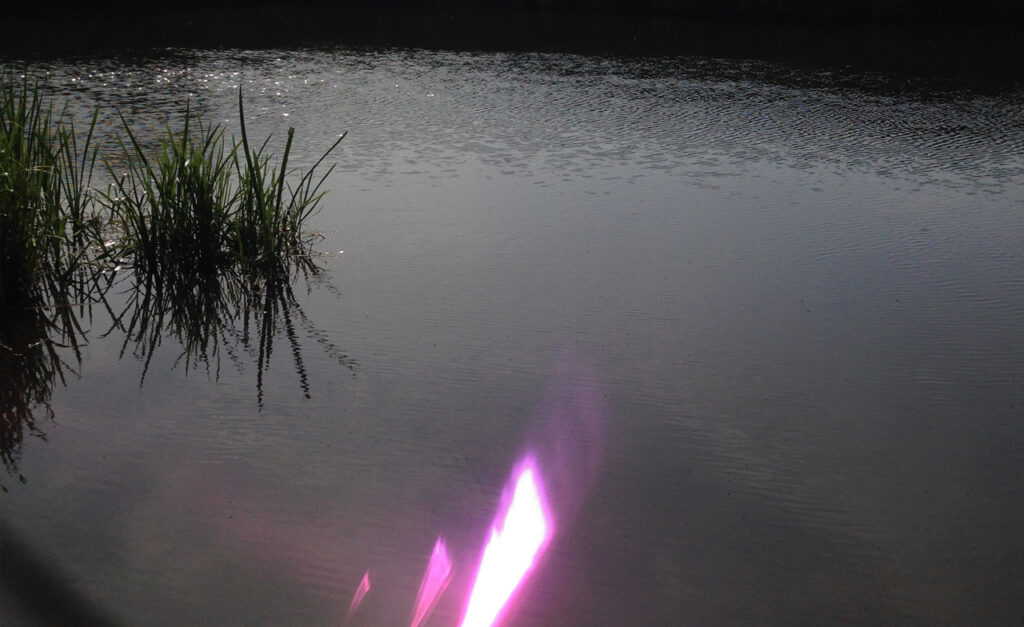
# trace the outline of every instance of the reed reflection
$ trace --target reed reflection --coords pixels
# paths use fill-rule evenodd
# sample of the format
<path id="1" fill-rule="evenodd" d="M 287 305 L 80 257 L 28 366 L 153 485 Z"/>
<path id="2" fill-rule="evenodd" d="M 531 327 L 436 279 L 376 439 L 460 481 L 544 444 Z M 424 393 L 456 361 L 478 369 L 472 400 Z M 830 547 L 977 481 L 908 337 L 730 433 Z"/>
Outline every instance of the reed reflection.
<path id="1" fill-rule="evenodd" d="M 300 284 L 308 291 L 323 279 L 322 269 L 308 255 L 292 257 L 256 272 L 243 270 L 236 264 L 184 264 L 160 274 L 138 274 L 132 271 L 91 266 L 78 272 L 71 281 L 45 281 L 29 303 L 5 309 L 0 319 L 0 455 L 8 474 L 26 482 L 17 469 L 23 444 L 28 436 L 46 440 L 45 425 L 55 417 L 51 402 L 55 389 L 67 384 L 68 374 L 78 377 L 82 366 L 82 347 L 88 343 L 93 317 L 105 311 L 113 322 L 100 336 L 121 340 L 119 357 L 131 354 L 142 362 L 140 385 L 144 384 L 157 350 L 168 340 L 181 351 L 174 363 L 189 372 L 199 369 L 218 380 L 223 356 L 240 371 L 255 364 L 256 403 L 262 410 L 264 402 L 264 378 L 281 337 L 285 340 L 297 381 L 306 399 L 311 393 L 304 357 L 304 345 L 311 339 L 338 365 L 354 372 L 356 364 L 307 316 L 296 293 Z M 126 298 L 123 305 L 112 304 L 114 293 L 120 289 Z"/>
<path id="2" fill-rule="evenodd" d="M 247 354 L 256 362 L 256 402 L 262 410 L 264 397 L 263 380 L 275 348 L 275 340 L 282 334 L 286 340 L 299 386 L 307 399 L 310 395 L 309 379 L 303 357 L 303 335 L 311 337 L 341 366 L 354 371 L 355 361 L 328 340 L 307 316 L 296 296 L 295 286 L 300 283 L 308 287 L 321 276 L 321 268 L 307 255 L 286 258 L 254 272 L 232 264 L 201 264 L 197 267 L 190 261 L 157 274 L 128 274 L 128 300 L 119 312 L 111 312 L 114 323 L 105 336 L 120 331 L 124 336 L 119 355 L 129 352 L 144 363 L 139 385 L 144 383 L 154 355 L 166 337 L 173 339 L 181 349 L 174 366 L 184 365 L 186 372 L 199 368 L 216 379 L 220 377 L 221 357 L 225 356 L 240 369 L 244 369 Z"/>
<path id="3" fill-rule="evenodd" d="M 26 480 L 17 469 L 25 436 L 47 439 L 42 425 L 53 420 L 54 413 L 50 403 L 55 386 L 66 384 L 66 373 L 78 376 L 82 361 L 82 346 L 87 343 L 87 324 L 92 320 L 92 306 L 101 299 L 105 288 L 102 275 L 95 266 L 78 266 L 74 268 L 64 268 L 63 279 L 55 279 L 55 273 L 49 273 L 16 302 L 9 302 L 0 311 L 0 457 L 9 475 L 16 475 L 23 484 Z M 7 491 L 7 487 L 0 484 L 0 489 Z"/>
<path id="4" fill-rule="evenodd" d="M 226 137 L 222 126 L 205 124 L 194 115 L 186 98 L 183 126 L 155 136 L 132 129 L 123 113 L 117 111 L 122 127 L 115 152 L 101 155 L 93 139 L 102 114 L 96 107 L 85 132 L 77 132 L 69 104 L 57 116 L 49 99 L 36 87 L 11 79 L 0 85 L 0 346 L 0 394 L 3 414 L 1 456 L 8 471 L 14 473 L 26 433 L 44 437 L 36 412 L 53 419 L 50 403 L 58 379 L 82 365 L 81 347 L 88 334 L 78 321 L 104 311 L 110 315 L 111 325 L 103 337 L 122 332 L 120 356 L 129 350 L 144 363 L 140 383 L 144 383 L 156 350 L 168 336 L 182 347 L 175 366 L 184 361 L 186 371 L 201 367 L 219 379 L 221 350 L 240 366 L 243 353 L 255 356 L 257 404 L 263 409 L 264 379 L 279 332 L 287 339 L 299 385 L 307 399 L 310 394 L 299 329 L 312 336 L 345 368 L 355 366 L 305 315 L 293 290 L 299 281 L 307 285 L 321 271 L 311 257 L 314 239 L 303 226 L 326 192 L 321 188 L 334 166 L 319 167 L 344 138 L 342 133 L 312 166 L 301 171 L 288 167 L 295 129 L 289 127 L 282 157 L 276 160 L 267 148 L 269 140 L 251 142 L 246 130 L 242 93 L 238 90 L 239 139 Z M 91 187 L 95 164 L 103 163 L 109 182 L 106 193 Z"/>

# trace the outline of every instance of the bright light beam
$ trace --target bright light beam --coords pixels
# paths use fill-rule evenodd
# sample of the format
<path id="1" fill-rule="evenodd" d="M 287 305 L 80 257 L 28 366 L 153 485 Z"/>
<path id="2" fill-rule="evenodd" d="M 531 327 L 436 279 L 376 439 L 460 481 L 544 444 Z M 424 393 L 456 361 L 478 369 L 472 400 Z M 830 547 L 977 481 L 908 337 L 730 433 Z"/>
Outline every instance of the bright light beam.
<path id="1" fill-rule="evenodd" d="M 367 570 L 357 588 L 350 606 L 346 615 L 346 620 L 348 620 L 354 613 L 362 602 L 364 598 L 370 590 L 371 586 L 370 576 L 370 572 Z"/>
<path id="2" fill-rule="evenodd" d="M 438 537 L 435 544 L 417 595 L 410 627 L 418 627 L 426 621 L 440 597 L 448 586 L 452 577 L 452 564 L 448 555 L 446 545 L 442 537 Z"/>
<path id="3" fill-rule="evenodd" d="M 499 515 L 491 529 L 490 537 L 485 547 L 461 625 L 465 627 L 491 627 L 497 623 L 509 602 L 535 566 L 539 557 L 551 539 L 554 529 L 553 521 L 545 506 L 535 462 L 528 458 L 520 468 L 514 482 L 514 491 L 503 517 Z"/>

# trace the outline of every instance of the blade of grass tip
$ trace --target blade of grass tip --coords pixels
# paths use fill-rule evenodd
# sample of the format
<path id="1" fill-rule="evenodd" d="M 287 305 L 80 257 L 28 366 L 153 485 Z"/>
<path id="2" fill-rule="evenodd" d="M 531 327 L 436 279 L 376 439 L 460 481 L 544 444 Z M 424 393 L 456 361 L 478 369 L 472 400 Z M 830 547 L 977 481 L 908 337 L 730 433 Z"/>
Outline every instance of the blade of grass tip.
<path id="1" fill-rule="evenodd" d="M 206 159 L 213 167 L 210 180 L 214 182 L 220 179 L 221 174 L 228 163 L 223 157 L 223 143 L 221 139 L 222 134 L 222 130 L 219 125 L 215 125 L 209 128 L 201 128 L 200 132 L 203 138 L 202 153 Z"/>
<path id="2" fill-rule="evenodd" d="M 152 254 L 151 238 L 138 200 L 130 196 L 129 189 L 134 193 L 138 187 L 133 183 L 126 187 L 125 180 L 129 178 L 134 179 L 133 168 L 129 164 L 129 172 L 117 177 L 115 169 L 106 156 L 100 157 L 114 182 L 119 199 L 112 199 L 109 194 L 105 194 L 112 216 L 118 216 L 124 230 L 121 247 L 125 252 L 129 252 L 138 259 L 141 251 L 141 258 L 151 264 L 155 264 L 155 259 Z M 119 136 L 117 140 L 123 154 L 128 157 L 129 151 Z M 150 265 L 151 270 L 156 265 Z"/>
<path id="3" fill-rule="evenodd" d="M 56 159 L 60 162 L 61 178 L 60 182 L 62 186 L 69 205 L 68 209 L 73 219 L 76 214 L 76 199 L 72 192 L 78 187 L 78 180 L 77 163 L 74 157 L 78 152 L 77 140 L 73 123 L 71 119 L 65 120 L 69 106 L 66 102 L 57 120 L 56 136 L 57 144 Z"/>
<path id="4" fill-rule="evenodd" d="M 83 150 L 83 160 L 82 167 L 85 174 L 85 163 L 88 157 L 89 148 L 92 144 L 99 114 L 99 107 L 97 106 L 94 110 L 90 125 L 87 133 Z M 84 179 L 90 182 L 94 171 L 98 150 L 94 148 L 92 157 L 89 163 L 88 174 Z"/>
<path id="5" fill-rule="evenodd" d="M 89 151 L 93 144 L 93 140 L 98 119 L 99 113 L 99 107 L 97 106 L 94 111 L 86 137 L 83 150 L 82 173 L 83 178 L 86 182 L 86 187 L 90 189 L 99 151 L 97 147 L 93 147 L 91 158 L 89 156 Z M 97 224 L 93 229 L 92 237 L 98 242 L 102 242 L 99 231 L 101 227 Z M 95 197 L 90 195 L 91 205 L 95 202 Z M 88 162 L 88 169 L 86 169 L 86 162 Z M 86 193 L 90 193 L 87 188 Z"/>
<path id="6" fill-rule="evenodd" d="M 250 179 L 250 186 L 254 181 L 251 179 L 255 178 L 255 167 L 254 167 L 246 130 L 242 90 L 240 86 L 238 98 L 240 127 L 242 138 L 243 150 L 245 157 Z M 262 197 L 258 194 L 253 194 L 257 196 L 257 205 L 262 213 Z"/>
<path id="7" fill-rule="evenodd" d="M 335 168 L 336 164 L 332 165 L 311 190 L 312 178 L 316 170 L 327 157 L 347 136 L 346 131 L 325 151 L 314 165 L 306 171 L 292 193 L 292 205 L 296 214 L 296 228 L 310 216 L 318 204 L 323 194 L 317 195 L 320 188 Z"/>
<path id="8" fill-rule="evenodd" d="M 150 265 L 149 272 L 155 271 L 157 264 L 157 246 L 160 235 L 160 220 L 158 215 L 160 209 L 158 195 L 153 186 L 155 181 L 159 180 L 153 170 L 150 162 L 122 113 L 117 111 L 123 126 L 131 142 L 133 150 L 129 152 L 119 136 L 118 141 L 124 155 L 129 161 L 128 165 L 132 181 L 131 190 L 134 194 L 137 185 L 141 185 L 145 200 L 139 203 L 137 196 L 131 198 L 132 219 L 140 236 L 142 251 Z M 150 212 L 154 221 L 148 225 L 142 206 L 147 202 L 150 206 Z M 135 165 L 132 160 L 132 154 L 142 163 L 142 167 Z M 139 184 L 134 181 L 140 179 Z"/>
<path id="9" fill-rule="evenodd" d="M 244 123 L 244 113 L 241 88 L 239 94 L 239 109 L 243 143 L 247 163 L 248 173 L 246 181 L 250 196 L 255 200 L 255 215 L 251 209 L 246 215 L 246 221 L 251 227 L 245 231 L 248 237 L 256 236 L 262 239 L 262 243 L 257 247 L 257 251 L 261 249 L 273 248 L 272 222 L 268 213 L 267 201 L 271 199 L 266 197 L 267 190 L 266 186 L 268 159 L 262 155 L 270 138 L 266 139 L 254 153 L 249 145 L 247 133 Z M 251 232 L 253 228 L 257 229 L 255 233 Z"/>
<path id="10" fill-rule="evenodd" d="M 96 107 L 86 134 L 84 144 L 80 154 L 78 148 L 77 134 L 72 123 L 70 129 L 71 151 L 66 155 L 67 168 L 72 181 L 71 187 L 68 191 L 72 206 L 73 230 L 76 236 L 76 244 L 82 245 L 81 232 L 85 228 L 86 210 L 90 204 L 87 189 L 91 183 L 96 157 L 98 151 L 93 150 L 91 162 L 89 152 L 100 108 Z M 66 142 L 63 147 L 67 153 L 68 146 Z M 81 162 L 77 160 L 81 154 Z"/>
<path id="11" fill-rule="evenodd" d="M 347 131 L 340 136 L 306 172 L 300 180 L 297 189 L 300 189 L 310 181 L 315 171 L 327 157 L 347 136 Z M 323 182 L 335 167 L 333 164 L 328 171 L 321 179 L 319 183 L 314 188 L 311 194 L 315 194 Z"/>
<path id="12" fill-rule="evenodd" d="M 271 253 L 276 248 L 275 239 L 277 222 L 276 209 L 272 205 L 276 178 L 277 174 L 276 169 L 271 162 L 271 156 L 266 154 L 266 148 L 270 140 L 270 135 L 263 142 L 256 153 L 256 161 L 259 174 L 257 182 L 257 190 L 262 200 L 262 210 L 259 216 L 263 232 L 263 240 L 261 244 L 265 254 Z"/>
<path id="13" fill-rule="evenodd" d="M 190 98 L 187 98 L 184 125 L 180 139 L 180 148 L 176 146 L 174 148 L 175 155 L 170 167 L 174 173 L 175 193 L 175 198 L 181 199 L 183 195 L 186 182 L 185 170 L 189 164 L 190 152 Z M 168 125 L 168 133 L 173 138 L 173 133 Z"/>
<path id="14" fill-rule="evenodd" d="M 179 166 L 187 165 L 187 162 L 190 156 L 190 152 L 189 150 L 191 143 L 190 131 L 191 109 L 190 97 L 186 103 L 186 108 L 184 126 L 181 139 L 181 155 L 179 158 Z"/>
<path id="15" fill-rule="evenodd" d="M 303 219 L 309 216 L 317 206 L 322 198 L 326 195 L 326 191 L 322 192 L 319 191 L 323 184 L 336 167 L 336 164 L 332 164 L 312 189 L 310 191 L 310 185 L 311 181 L 307 181 L 302 202 Z"/>
<path id="16" fill-rule="evenodd" d="M 295 130 L 293 126 L 288 129 L 286 145 L 279 174 L 275 207 L 275 213 L 280 214 L 281 210 L 281 202 L 287 169 L 287 164 L 293 141 Z"/>
<path id="17" fill-rule="evenodd" d="M 146 158 L 145 153 L 138 142 L 122 112 L 119 109 L 118 115 L 127 134 L 131 142 L 135 154 L 141 161 L 145 168 L 145 172 L 148 176 L 150 181 L 155 179 L 153 172 L 148 159 Z M 119 141 L 124 149 L 123 142 Z M 149 188 L 148 183 L 145 187 Z M 146 190 L 151 192 L 151 189 Z M 128 152 L 124 150 L 122 152 Z M 125 156 L 130 156 L 126 154 Z"/>
<path id="18" fill-rule="evenodd" d="M 218 159 L 214 175 L 215 178 L 220 179 L 224 174 L 225 169 L 233 162 L 237 162 L 237 154 L 238 142 L 232 142 L 232 149 L 225 155 L 223 152 L 224 138 L 224 129 L 218 126 L 216 144 L 222 153 Z M 230 211 L 225 212 L 230 214 Z"/>
<path id="19" fill-rule="evenodd" d="M 347 136 L 347 131 L 338 137 L 338 138 L 323 154 L 304 175 L 300 181 L 300 186 L 307 178 L 311 178 L 314 172 L 327 157 Z"/>

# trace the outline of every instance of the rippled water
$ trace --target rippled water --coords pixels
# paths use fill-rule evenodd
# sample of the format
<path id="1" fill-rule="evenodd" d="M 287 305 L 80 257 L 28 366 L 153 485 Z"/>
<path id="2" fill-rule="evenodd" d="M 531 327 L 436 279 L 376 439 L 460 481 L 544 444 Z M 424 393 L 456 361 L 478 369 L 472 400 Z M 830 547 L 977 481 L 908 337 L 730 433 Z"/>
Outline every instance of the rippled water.
<path id="1" fill-rule="evenodd" d="M 27 71 L 72 100 L 75 117 L 104 106 L 103 142 L 112 142 L 114 105 L 145 130 L 180 119 L 186 93 L 204 118 L 235 128 L 239 85 L 256 135 L 297 127 L 298 163 L 309 166 L 340 132 L 348 131 L 317 227 L 323 234 L 325 275 L 299 292 L 306 320 L 300 327 L 302 378 L 282 337 L 263 380 L 260 409 L 254 363 L 223 358 L 218 373 L 174 368 L 178 350 L 168 337 L 140 386 L 141 367 L 96 316 L 79 377 L 54 390 L 45 441 L 26 441 L 18 469 L 26 484 L 6 479 L 2 520 L 88 597 L 126 623 L 339 624 L 366 569 L 375 585 L 351 624 L 394 625 L 406 620 L 436 535 L 447 536 L 457 573 L 431 624 L 454 625 L 502 485 L 524 447 L 554 446 L 536 439 L 548 405 L 576 397 L 559 373 L 567 368 L 600 392 L 600 468 L 581 477 L 578 503 L 517 607 L 514 625 L 823 624 L 1014 624 L 1024 618 L 1024 333 L 1024 100 L 1019 86 L 985 94 L 891 77 L 712 59 L 325 49 L 285 51 L 170 51 L 163 57 L 33 63 Z M 594 445 L 585 431 L 563 433 L 566 450 Z"/>

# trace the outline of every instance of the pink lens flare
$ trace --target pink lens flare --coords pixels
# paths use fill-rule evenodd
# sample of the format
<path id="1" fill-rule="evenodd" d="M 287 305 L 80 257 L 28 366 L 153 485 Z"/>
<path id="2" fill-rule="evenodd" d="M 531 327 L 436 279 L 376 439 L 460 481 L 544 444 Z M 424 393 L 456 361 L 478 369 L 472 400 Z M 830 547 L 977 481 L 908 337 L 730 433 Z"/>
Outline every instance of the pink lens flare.
<path id="1" fill-rule="evenodd" d="M 364 575 L 360 583 L 357 588 L 350 606 L 346 615 L 346 620 L 352 616 L 358 608 L 371 588 L 370 571 L 368 570 Z"/>
<path id="2" fill-rule="evenodd" d="M 418 627 L 426 621 L 440 597 L 449 585 L 452 577 L 452 566 L 443 537 L 438 537 L 435 544 L 417 595 L 410 627 Z"/>
<path id="3" fill-rule="evenodd" d="M 598 485 L 607 451 L 607 432 L 611 416 L 607 396 L 602 388 L 599 375 L 586 358 L 573 352 L 564 352 L 556 362 L 549 378 L 548 390 L 526 435 L 525 443 L 536 460 L 537 466 L 544 469 L 545 495 L 557 510 L 559 525 L 563 531 L 571 528 L 591 493 Z"/>
<path id="4" fill-rule="evenodd" d="M 546 506 L 536 462 L 528 457 L 514 475 L 514 489 L 505 511 L 498 516 L 491 528 L 489 539 L 485 547 L 461 625 L 465 627 L 488 627 L 497 624 L 511 599 L 533 569 L 552 538 L 554 531 L 554 521 Z"/>

